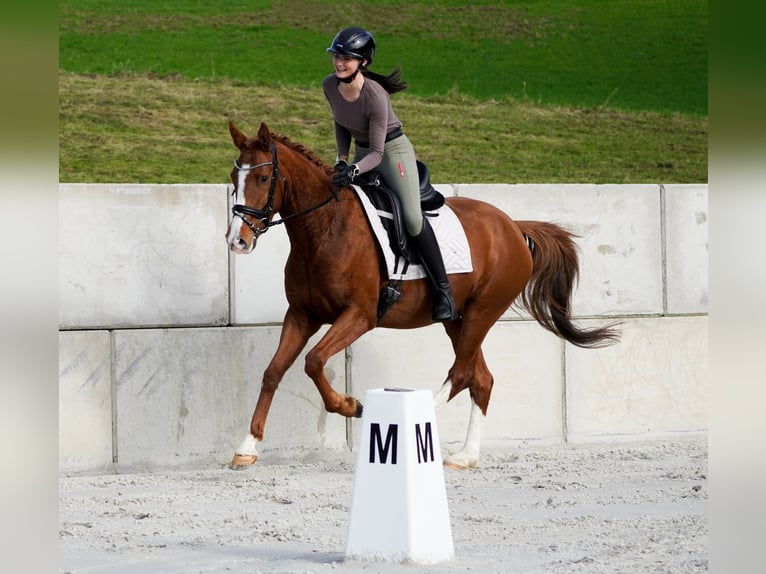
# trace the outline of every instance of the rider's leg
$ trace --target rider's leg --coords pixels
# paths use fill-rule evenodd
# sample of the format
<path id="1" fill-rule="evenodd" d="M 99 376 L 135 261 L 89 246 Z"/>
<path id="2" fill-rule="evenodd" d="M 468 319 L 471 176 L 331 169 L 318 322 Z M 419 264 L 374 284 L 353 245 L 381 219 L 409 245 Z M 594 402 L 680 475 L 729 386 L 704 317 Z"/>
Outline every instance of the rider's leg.
<path id="1" fill-rule="evenodd" d="M 421 257 L 424 268 L 434 290 L 433 320 L 438 321 L 445 321 L 457 319 L 458 315 L 451 292 L 441 252 L 431 226 L 423 215 L 420 205 L 419 179 L 414 150 L 408 138 L 404 135 L 386 143 L 384 157 L 378 169 L 387 183 L 397 194 L 401 201 L 406 230 L 412 239 Z"/>

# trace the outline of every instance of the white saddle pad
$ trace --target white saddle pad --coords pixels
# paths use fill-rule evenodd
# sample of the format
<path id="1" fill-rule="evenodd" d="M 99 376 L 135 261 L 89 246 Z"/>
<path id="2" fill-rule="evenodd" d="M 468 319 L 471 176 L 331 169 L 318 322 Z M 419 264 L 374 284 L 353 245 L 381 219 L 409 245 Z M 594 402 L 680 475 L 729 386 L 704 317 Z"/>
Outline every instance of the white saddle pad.
<path id="1" fill-rule="evenodd" d="M 469 246 L 464 230 L 454 212 L 446 204 L 437 210 L 428 212 L 429 220 L 437 239 L 448 274 L 467 273 L 473 270 Z M 354 185 L 355 190 L 361 201 L 370 224 L 387 265 L 389 279 L 413 280 L 427 277 L 422 265 L 410 265 L 405 274 L 401 273 L 403 260 L 399 262 L 399 269 L 395 270 L 396 258 L 390 246 L 386 231 L 380 218 L 385 217 L 391 218 L 391 214 L 386 212 L 380 212 L 374 207 L 364 191 Z"/>

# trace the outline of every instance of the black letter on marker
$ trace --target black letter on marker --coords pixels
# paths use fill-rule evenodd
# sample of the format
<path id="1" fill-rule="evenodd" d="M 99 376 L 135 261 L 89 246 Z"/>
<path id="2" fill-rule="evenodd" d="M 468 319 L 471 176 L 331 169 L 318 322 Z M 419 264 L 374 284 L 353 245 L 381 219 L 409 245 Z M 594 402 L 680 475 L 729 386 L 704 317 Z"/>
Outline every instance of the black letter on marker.
<path id="1" fill-rule="evenodd" d="M 387 463 L 389 448 L 392 448 L 392 455 L 391 464 L 397 464 L 397 449 L 398 425 L 389 425 L 386 437 L 385 444 L 383 444 L 382 436 L 379 423 L 371 423 L 369 459 L 369 463 L 375 463 L 376 446 L 381 463 Z"/>

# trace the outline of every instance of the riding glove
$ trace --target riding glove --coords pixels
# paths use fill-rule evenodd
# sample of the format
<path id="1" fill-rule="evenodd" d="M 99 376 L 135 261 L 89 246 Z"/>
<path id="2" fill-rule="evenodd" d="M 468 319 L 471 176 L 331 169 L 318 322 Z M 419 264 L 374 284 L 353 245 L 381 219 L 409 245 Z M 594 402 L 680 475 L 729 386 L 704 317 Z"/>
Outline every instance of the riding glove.
<path id="1" fill-rule="evenodd" d="M 353 165 L 344 167 L 341 166 L 334 174 L 332 178 L 334 185 L 339 188 L 349 186 L 359 174 L 359 167 L 354 163 Z"/>

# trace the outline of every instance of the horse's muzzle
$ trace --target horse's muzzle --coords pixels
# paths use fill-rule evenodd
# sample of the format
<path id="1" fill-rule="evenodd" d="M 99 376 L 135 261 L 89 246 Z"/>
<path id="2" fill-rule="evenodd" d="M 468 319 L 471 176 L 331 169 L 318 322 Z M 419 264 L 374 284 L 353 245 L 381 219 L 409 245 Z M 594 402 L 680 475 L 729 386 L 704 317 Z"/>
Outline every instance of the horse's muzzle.
<path id="1" fill-rule="evenodd" d="M 236 237 L 235 239 L 230 242 L 230 250 L 238 254 L 249 254 L 253 249 L 255 245 L 255 240 L 250 244 L 244 239 L 240 237 Z"/>

